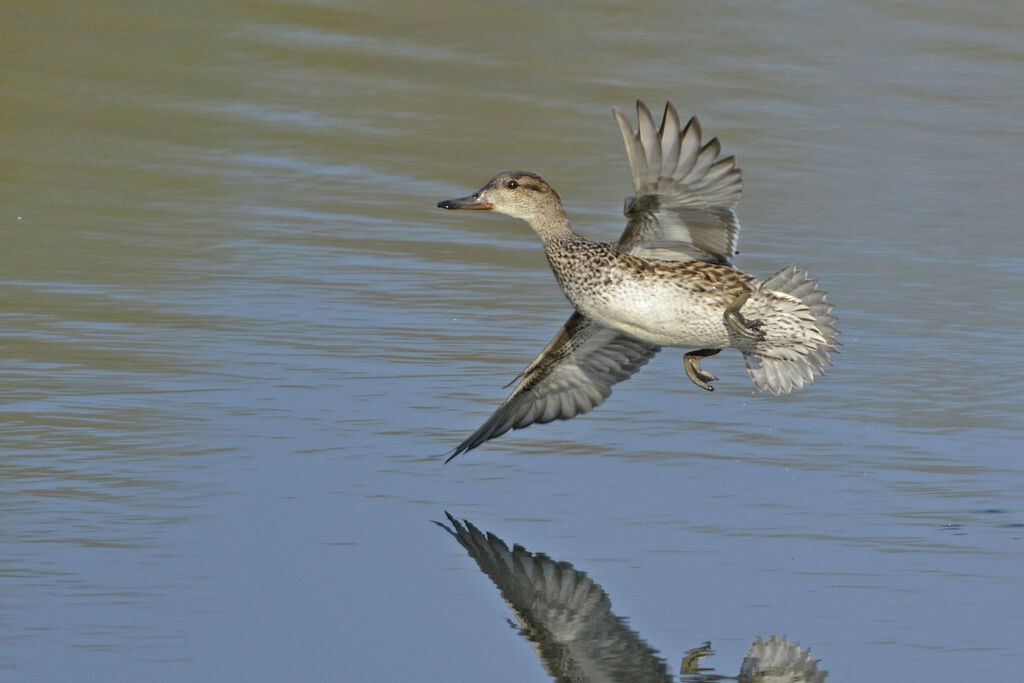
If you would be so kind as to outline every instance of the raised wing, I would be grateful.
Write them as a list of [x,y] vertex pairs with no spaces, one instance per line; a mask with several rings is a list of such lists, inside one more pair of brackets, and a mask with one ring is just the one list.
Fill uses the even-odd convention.
[[666,105],[661,126],[657,127],[648,107],[638,100],[637,105],[638,129],[634,132],[628,119],[616,108],[614,114],[625,143],[632,174],[635,196],[627,197],[624,212],[629,222],[618,244],[620,250],[647,258],[699,260],[731,266],[736,249],[739,227],[733,208],[737,204],[742,187],[741,174],[732,156],[722,158],[719,142],[715,138],[702,146],[701,126],[695,116],[682,128],[675,106],[670,101]]
[[630,377],[659,351],[660,347],[651,345],[598,324],[574,312],[556,336],[521,374],[522,379],[509,396],[482,426],[455,449],[446,461],[510,430],[523,428],[535,423],[544,423],[559,419],[568,419],[587,412],[599,405],[611,394],[611,386]]
[[456,539],[497,587],[519,622],[521,634],[535,644],[535,649],[548,673],[557,681],[674,681],[666,663],[623,619],[612,612],[610,599],[602,587],[569,563],[556,561],[541,553],[531,553],[518,544],[511,548],[493,533],[484,533],[469,522],[459,522],[451,514],[445,513],[452,527],[436,522]]

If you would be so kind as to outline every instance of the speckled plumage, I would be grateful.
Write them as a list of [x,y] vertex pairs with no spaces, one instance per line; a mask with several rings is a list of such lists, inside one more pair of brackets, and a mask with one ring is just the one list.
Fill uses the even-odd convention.
[[546,254],[562,290],[576,309],[593,320],[659,346],[700,347],[724,348],[739,345],[723,319],[725,308],[743,292],[754,293],[752,277],[727,266],[696,261],[674,261],[646,259],[619,252],[610,244],[572,239],[558,239],[545,244]]
[[576,311],[559,333],[521,375],[522,381],[483,426],[456,448],[449,459],[511,429],[556,419],[567,419],[598,406],[611,392],[611,385],[632,375],[665,345],[697,349],[685,355],[685,370],[693,382],[710,392],[715,376],[702,369],[700,360],[728,347],[742,351],[750,375],[757,389],[786,394],[821,374],[837,344],[831,305],[806,272],[790,265],[763,282],[732,267],[739,227],[734,211],[742,184],[733,157],[721,158],[717,139],[702,145],[700,125],[694,117],[682,128],[672,103],[667,104],[661,126],[657,129],[648,108],[637,102],[638,132],[617,109],[614,113],[626,144],[636,195],[626,200],[627,227],[616,245],[587,240],[572,230],[558,194],[538,175],[521,171],[501,172],[475,194],[437,204],[446,209],[490,209],[527,221],[539,236],[556,279]]

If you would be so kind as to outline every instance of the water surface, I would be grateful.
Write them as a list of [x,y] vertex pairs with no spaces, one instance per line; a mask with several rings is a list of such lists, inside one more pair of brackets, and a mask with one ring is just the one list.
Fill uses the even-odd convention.
[[[960,7],[922,2],[715,4],[530,3],[338,4],[314,2],[188,3],[168,7],[92,1],[7,7],[0,14],[5,80],[0,118],[0,673],[2,680],[545,680],[543,665],[506,621],[511,612],[465,552],[431,522],[451,514],[598,577],[616,610],[677,673],[683,653],[710,640],[723,674],[732,675],[755,637],[785,634],[809,648],[834,680],[1009,680],[1021,669],[1024,464],[1020,461],[1024,244],[1019,238],[1024,17],[1016,3],[993,0]],[[529,228],[504,216],[439,212],[435,201],[475,190],[500,169],[540,172],[559,191],[578,230],[599,240],[616,238],[630,175],[609,107],[628,109],[639,96],[656,108],[669,97],[737,157],[744,173],[740,267],[764,276],[793,261],[820,279],[836,305],[844,345],[827,377],[791,397],[755,396],[738,354],[722,354],[705,364],[722,379],[713,395],[695,389],[683,372],[681,351],[667,349],[591,415],[507,435],[442,467],[439,457],[475,429],[506,394],[502,387],[541,349],[569,313]]]

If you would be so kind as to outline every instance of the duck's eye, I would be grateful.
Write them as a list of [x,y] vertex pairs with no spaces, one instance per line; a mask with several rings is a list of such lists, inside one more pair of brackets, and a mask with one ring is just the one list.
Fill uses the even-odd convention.
[[516,181],[514,180],[510,180],[506,182],[506,187],[509,189],[513,190],[518,188],[520,184]]

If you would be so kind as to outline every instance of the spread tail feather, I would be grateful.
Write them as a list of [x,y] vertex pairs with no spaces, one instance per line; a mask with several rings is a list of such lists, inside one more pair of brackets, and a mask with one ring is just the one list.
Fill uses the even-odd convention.
[[758,391],[767,390],[775,394],[788,393],[814,380],[814,376],[824,374],[824,367],[831,365],[830,355],[839,345],[836,339],[838,331],[834,326],[836,319],[831,313],[833,306],[826,298],[826,293],[818,288],[818,282],[808,276],[807,272],[794,266],[788,266],[766,280],[759,288],[761,292],[781,294],[779,305],[778,313],[786,318],[783,328],[788,328],[786,338],[773,341],[771,333],[765,342],[758,343],[754,351],[743,353],[747,369]]

